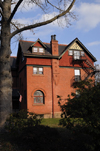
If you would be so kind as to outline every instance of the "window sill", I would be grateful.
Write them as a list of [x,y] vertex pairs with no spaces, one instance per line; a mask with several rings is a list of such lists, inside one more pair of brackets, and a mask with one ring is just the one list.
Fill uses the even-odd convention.
[[45,76],[42,74],[33,74],[33,76]]
[[35,103],[37,104],[33,104],[33,106],[44,106],[46,104],[41,104]]

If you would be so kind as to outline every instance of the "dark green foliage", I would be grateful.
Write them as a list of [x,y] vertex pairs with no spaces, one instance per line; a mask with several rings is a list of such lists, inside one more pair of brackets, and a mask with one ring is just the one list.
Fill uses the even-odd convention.
[[39,125],[41,123],[41,119],[38,119],[36,114],[28,112],[27,110],[22,110],[17,113],[15,113],[11,114],[9,118],[7,119],[5,127],[7,130],[11,132],[11,134],[21,135],[22,132],[25,128],[30,127],[37,125]]
[[[90,137],[92,142],[90,146],[86,145],[88,146],[90,150],[98,150],[98,147],[100,150],[100,137],[99,139],[100,133],[100,84],[96,85],[94,83],[92,80],[87,80],[89,81],[82,81],[78,83],[75,85],[74,86],[76,89],[78,93],[78,95],[77,95],[74,93],[71,94],[71,98],[69,95],[65,104],[63,105],[61,105],[61,97],[59,100],[59,104],[64,115],[66,113],[67,117],[66,115],[67,118],[62,119],[60,122],[60,124],[61,124],[72,130],[76,131],[74,132],[76,133],[81,132],[79,133],[88,134]],[[77,119],[79,120],[79,124],[75,124],[75,120]],[[73,119],[73,120],[70,119],[74,118]]]

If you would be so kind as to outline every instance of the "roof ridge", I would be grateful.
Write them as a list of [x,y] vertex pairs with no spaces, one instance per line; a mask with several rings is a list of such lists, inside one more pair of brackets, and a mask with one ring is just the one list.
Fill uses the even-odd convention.
[[[25,42],[32,42],[30,43],[34,42],[33,43],[36,41],[30,41],[24,40],[20,40],[18,41]],[[67,44],[59,44],[57,45],[63,46],[67,46]],[[42,43],[46,44],[50,44],[51,43],[45,42]]]

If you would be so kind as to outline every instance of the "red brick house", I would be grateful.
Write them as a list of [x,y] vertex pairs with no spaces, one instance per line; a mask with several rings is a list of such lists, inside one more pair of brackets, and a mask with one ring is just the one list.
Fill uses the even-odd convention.
[[68,94],[75,91],[72,86],[73,82],[77,81],[77,82],[82,79],[88,78],[93,75],[92,74],[94,70],[94,63],[96,59],[79,40],[78,38],[74,39],[69,45],[58,44],[58,42],[56,39],[56,35],[52,35],[51,37],[51,41],[50,43],[46,43],[42,42],[39,38],[38,40],[34,42],[30,41],[26,41],[20,40],[18,50],[17,57],[11,57],[11,66],[13,81],[13,109],[15,110],[19,109],[19,97],[20,93],[22,95],[22,99],[20,108],[23,109],[27,109],[31,112],[33,112],[39,114],[44,115],[44,117],[59,117],[60,113],[61,113],[60,108],[58,105],[58,100],[57,95],[62,96],[63,99],[67,98]]

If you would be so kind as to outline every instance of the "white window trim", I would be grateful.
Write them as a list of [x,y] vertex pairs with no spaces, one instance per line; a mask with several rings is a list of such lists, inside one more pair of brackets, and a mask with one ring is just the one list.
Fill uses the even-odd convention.
[[[32,52],[35,53],[44,53],[44,48],[40,47],[32,47]],[[35,50],[36,49],[38,50]]]
[[42,75],[43,75],[43,67],[33,67],[33,74],[34,74],[37,75],[35,74]]
[[78,76],[76,75],[80,76],[80,69],[74,69],[75,76]]

